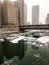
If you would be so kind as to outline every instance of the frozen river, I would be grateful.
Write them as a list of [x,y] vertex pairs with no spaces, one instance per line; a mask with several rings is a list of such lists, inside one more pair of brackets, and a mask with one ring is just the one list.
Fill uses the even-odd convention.
[[[16,39],[15,39],[17,37],[18,38],[20,35],[23,35],[23,34],[18,34],[18,35],[17,34],[15,35],[15,34],[7,35],[7,36],[5,36],[6,39],[5,40],[4,42],[1,43],[0,41],[0,63],[4,62],[3,62],[11,59],[13,62],[12,62],[13,65],[49,65],[49,44],[47,45],[47,42],[45,42],[46,45],[44,45],[42,46],[41,44],[39,44],[40,42],[37,42],[37,44],[39,44],[39,45],[33,44],[33,43],[36,43],[35,41],[36,41],[37,38],[33,38],[31,35],[30,37],[27,37],[24,39],[24,37],[22,37],[20,42],[20,38],[19,41],[16,43]],[[10,42],[12,39],[15,39],[14,41],[15,41],[15,43],[14,44],[12,43],[13,41],[12,42]],[[11,36],[11,40],[10,37],[8,37],[8,36]],[[49,37],[48,38],[46,41],[48,41]],[[44,38],[42,40],[40,39],[41,41],[44,40]],[[25,36],[27,36],[26,34]],[[34,40],[33,42],[32,40]],[[13,36],[15,36],[13,37]],[[14,38],[15,37],[15,38]],[[45,38],[46,39],[46,38]],[[39,40],[39,39],[38,39]],[[5,64],[6,64],[6,63]]]

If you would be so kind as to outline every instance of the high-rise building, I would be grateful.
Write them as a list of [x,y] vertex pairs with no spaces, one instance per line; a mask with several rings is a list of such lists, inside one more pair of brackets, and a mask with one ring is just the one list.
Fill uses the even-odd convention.
[[40,24],[39,23],[39,5],[34,5],[36,6],[32,6],[32,25]]
[[24,25],[27,25],[27,4],[24,3]]
[[19,25],[24,25],[24,0],[16,0],[18,1],[14,1],[15,7],[18,7],[18,17]]
[[13,4],[16,6],[14,7],[18,7],[18,1],[14,1]]
[[49,24],[49,14],[47,14],[46,23],[47,24]]
[[16,6],[12,3],[12,2],[7,0],[8,1],[4,1],[3,4],[3,22],[4,20],[3,24],[6,25],[18,25],[18,9],[14,7]]
[[24,25],[24,0],[19,0],[17,1],[18,3],[18,14],[19,16],[18,15],[19,21],[19,25]]
[[2,24],[2,5],[0,1],[0,28]]

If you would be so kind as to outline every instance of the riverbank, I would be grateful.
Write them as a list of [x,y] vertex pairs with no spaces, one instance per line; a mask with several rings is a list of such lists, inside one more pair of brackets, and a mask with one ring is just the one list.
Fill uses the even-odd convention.
[[0,33],[8,33],[15,32],[19,32],[19,29],[14,27],[15,28],[0,28]]

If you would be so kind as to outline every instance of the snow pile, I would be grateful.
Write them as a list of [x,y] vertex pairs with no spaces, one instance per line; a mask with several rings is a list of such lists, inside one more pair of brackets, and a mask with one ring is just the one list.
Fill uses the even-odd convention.
[[17,42],[26,38],[24,36],[20,36],[17,38],[12,40],[11,42],[14,43],[19,43]]
[[49,36],[44,36],[39,38],[36,40],[44,44],[48,42],[49,42]]

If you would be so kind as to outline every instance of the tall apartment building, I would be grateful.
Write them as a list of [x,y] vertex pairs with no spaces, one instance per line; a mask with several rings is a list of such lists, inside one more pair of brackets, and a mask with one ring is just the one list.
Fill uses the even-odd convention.
[[2,25],[2,5],[0,1],[0,28]]
[[47,14],[46,23],[44,24],[49,24],[49,14]]
[[24,0],[19,0],[17,1],[18,3],[18,9],[19,13],[17,14],[19,14],[18,19],[19,17],[19,25],[24,25]]
[[3,4],[3,22],[4,20],[3,24],[6,25],[18,25],[18,9],[14,7],[16,6],[10,1],[4,1]]
[[19,25],[24,25],[24,0],[16,0],[18,1],[14,1],[15,7],[18,7],[18,17]]
[[36,6],[32,6],[32,25],[33,25],[36,24],[34,25],[39,24],[39,5],[34,5]]
[[24,3],[24,25],[27,25],[27,4]]

